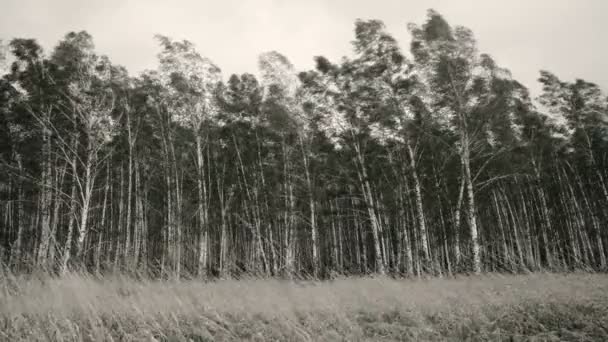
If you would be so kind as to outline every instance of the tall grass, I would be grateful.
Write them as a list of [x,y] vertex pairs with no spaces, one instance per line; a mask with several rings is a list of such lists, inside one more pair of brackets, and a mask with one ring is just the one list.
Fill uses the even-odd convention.
[[7,341],[265,341],[321,341],[486,340],[524,340],[535,338],[540,341],[608,341],[608,276],[597,274],[532,274],[517,276],[488,275],[481,277],[470,277],[418,280],[396,280],[388,278],[347,278],[324,282],[292,282],[264,279],[229,280],[205,283],[197,281],[138,281],[118,276],[99,279],[82,275],[71,275],[61,278],[5,276],[0,286],[0,341]]

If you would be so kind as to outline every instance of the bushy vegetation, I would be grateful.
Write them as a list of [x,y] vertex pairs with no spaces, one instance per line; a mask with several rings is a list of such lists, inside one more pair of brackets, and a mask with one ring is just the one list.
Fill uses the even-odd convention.
[[4,278],[0,294],[0,341],[273,341],[464,341],[604,341],[608,335],[608,276],[596,274],[534,274],[523,276],[488,275],[479,277],[468,277],[397,280],[385,277],[337,279],[325,282],[295,282],[267,279],[250,279],[211,282],[139,280],[118,277],[97,279],[86,275],[68,275],[60,279],[33,276]]

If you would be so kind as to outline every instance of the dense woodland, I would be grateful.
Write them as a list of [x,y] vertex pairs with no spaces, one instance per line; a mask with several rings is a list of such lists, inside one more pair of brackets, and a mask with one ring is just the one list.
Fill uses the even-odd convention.
[[0,264],[16,273],[43,269],[56,275],[75,270],[102,274],[116,272],[163,277],[232,277],[247,274],[288,277],[330,277],[340,274],[448,275],[459,272],[519,272],[541,270],[607,270],[608,218],[608,99],[597,85],[580,79],[568,83],[547,71],[540,71],[541,93],[534,96],[488,55],[479,52],[472,31],[462,26],[450,26],[441,15],[430,9],[425,23],[408,25],[412,43],[405,53],[379,20],[358,20],[355,24],[352,54],[336,62],[317,55],[315,70],[296,71],[284,55],[274,51],[261,54],[257,74],[222,75],[219,66],[199,54],[191,42],[156,36],[159,45],[158,66],[135,77],[94,50],[93,38],[86,32],[70,32],[47,54],[34,39],[14,39],[2,45],[0,94]]

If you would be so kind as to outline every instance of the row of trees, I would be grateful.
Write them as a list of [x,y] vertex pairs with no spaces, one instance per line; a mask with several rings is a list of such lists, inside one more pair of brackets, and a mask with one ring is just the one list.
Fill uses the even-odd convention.
[[608,194],[606,179],[608,126],[608,100],[596,85],[582,80],[565,83],[549,72],[541,71],[542,95],[536,100],[488,55],[479,53],[471,30],[450,26],[437,12],[430,10],[424,24],[408,26],[412,39],[408,57],[379,20],[356,21],[353,55],[338,62],[315,56],[316,69],[298,73],[283,54],[268,52],[259,57],[259,79],[252,74],[232,75],[224,82],[219,67],[199,54],[191,43],[157,35],[159,67],[135,77],[95,52],[90,34],[70,32],[47,56],[33,39],[13,39],[6,47],[0,96],[0,262],[17,271],[43,268],[60,274],[75,268],[96,272],[123,271],[165,276],[232,276],[244,273],[278,276],[380,273],[408,274],[559,269],[606,269]]

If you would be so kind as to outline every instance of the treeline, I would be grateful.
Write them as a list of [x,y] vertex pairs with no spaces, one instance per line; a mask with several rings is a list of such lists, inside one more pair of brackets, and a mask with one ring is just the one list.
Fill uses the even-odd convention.
[[541,70],[542,94],[536,99],[489,56],[478,52],[471,30],[451,25],[431,9],[424,24],[407,26],[413,39],[406,55],[379,20],[356,21],[352,55],[337,62],[315,56],[316,69],[297,73],[285,56],[272,51],[259,56],[259,78],[249,73],[222,78],[220,68],[199,54],[191,43],[157,35],[159,68],[134,77],[95,52],[92,37],[85,32],[70,33],[47,55],[34,39],[14,39],[6,45],[0,98],[0,262],[18,273],[42,269],[61,274],[70,270],[140,273],[155,276],[236,276],[243,274],[326,277],[336,274],[448,274],[459,272],[606,269],[608,209],[607,173],[608,101],[597,85],[585,81],[565,82]]

